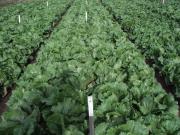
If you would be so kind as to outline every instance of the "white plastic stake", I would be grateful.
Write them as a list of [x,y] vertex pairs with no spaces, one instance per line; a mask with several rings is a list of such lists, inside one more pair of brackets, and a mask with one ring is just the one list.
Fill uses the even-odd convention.
[[49,5],[48,0],[47,2],[47,8]]
[[162,0],[163,4],[165,3],[165,0]]
[[88,96],[88,106],[89,116],[94,116],[93,107],[93,96]]
[[18,19],[19,23],[21,23],[21,19],[20,15],[18,15]]
[[85,14],[86,21],[87,23],[87,10]]
[[89,135],[95,135],[94,128],[94,117],[93,104],[93,96],[88,96],[88,106],[89,120]]

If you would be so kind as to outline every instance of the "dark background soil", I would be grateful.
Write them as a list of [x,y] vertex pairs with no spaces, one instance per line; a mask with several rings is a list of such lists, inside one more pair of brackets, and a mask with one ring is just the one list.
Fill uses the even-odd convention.
[[0,7],[1,7],[5,6],[9,4],[13,4],[19,2],[26,1],[24,0],[0,0]]

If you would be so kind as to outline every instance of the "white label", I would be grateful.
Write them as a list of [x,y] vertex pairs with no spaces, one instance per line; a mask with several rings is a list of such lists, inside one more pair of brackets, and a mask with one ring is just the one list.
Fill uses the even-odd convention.
[[92,96],[88,96],[88,106],[89,116],[94,116],[93,107],[93,97]]
[[163,5],[165,2],[165,0],[163,0]]
[[48,0],[47,2],[47,8],[49,5]]
[[87,21],[87,12],[86,10],[85,19],[86,17],[86,23]]
[[18,16],[18,18],[19,24],[21,22],[21,18],[19,14]]

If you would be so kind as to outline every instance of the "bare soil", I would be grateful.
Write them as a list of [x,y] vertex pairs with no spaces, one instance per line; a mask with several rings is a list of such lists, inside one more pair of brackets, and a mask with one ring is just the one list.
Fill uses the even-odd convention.
[[11,97],[12,91],[10,91],[2,100],[0,103],[0,115],[2,115],[2,113],[6,111],[7,107],[7,104],[6,104],[9,99],[10,95]]
[[0,7],[2,7],[10,4],[14,4],[20,2],[27,1],[25,0],[0,0]]

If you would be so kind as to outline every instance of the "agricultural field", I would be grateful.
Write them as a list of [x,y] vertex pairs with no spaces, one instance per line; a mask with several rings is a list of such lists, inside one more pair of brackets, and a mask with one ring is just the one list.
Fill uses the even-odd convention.
[[[61,16],[61,15],[68,6],[71,1],[63,0],[62,1],[56,0],[50,3],[51,8],[46,8],[46,2],[41,0],[39,1],[35,1],[31,3],[25,4],[19,4],[15,6],[11,6],[7,8],[0,9],[0,45],[1,43],[0,50],[0,64],[1,68],[0,75],[0,95],[3,96],[5,87],[12,87],[13,83],[18,79],[28,64],[33,62],[35,56],[41,45],[43,45],[45,41],[49,36],[55,25],[57,21]],[[18,18],[22,19],[20,25]],[[43,6],[36,6],[41,4]]]
[[119,1],[119,0],[112,1],[104,0],[103,5],[113,14],[116,21],[121,24],[122,28],[128,35],[128,39],[130,40],[139,48],[146,58],[148,62],[152,63],[154,67],[162,74],[165,79],[166,83],[173,86],[173,93],[178,97],[180,97],[180,38],[180,1],[168,1],[164,6],[156,0],[152,2],[147,0],[139,0],[141,1],[133,0],[129,1],[123,0]]
[[[151,1],[145,0],[104,0],[100,1],[94,0],[89,1],[83,0],[52,0],[48,2],[44,0],[37,0],[26,3],[21,3],[0,9],[0,88],[1,96],[0,98],[2,103],[9,92],[12,92],[5,108],[0,117],[0,135],[90,135],[180,135],[180,124],[178,100],[180,91],[180,58],[179,54],[180,48],[180,19],[179,15],[180,3],[178,0],[173,0],[165,3],[155,0]],[[93,97],[93,110],[94,134],[90,133],[90,122],[88,112],[89,111],[87,99],[88,95]],[[155,76],[157,72],[162,75],[167,86],[172,85],[171,91],[166,92]]]

